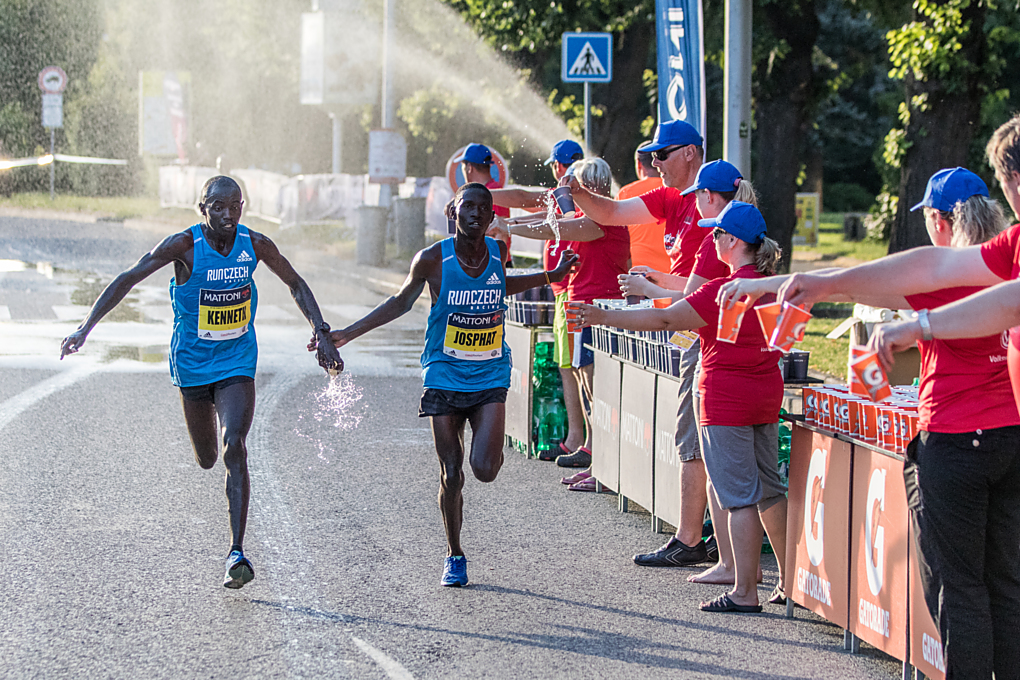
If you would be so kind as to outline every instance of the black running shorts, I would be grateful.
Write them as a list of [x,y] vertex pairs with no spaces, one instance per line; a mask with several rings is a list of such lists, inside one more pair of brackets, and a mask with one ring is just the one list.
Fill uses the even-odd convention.
[[214,397],[216,388],[224,388],[231,385],[247,382],[254,382],[253,378],[242,375],[228,377],[225,379],[204,385],[185,387],[179,388],[184,399],[188,401],[203,402],[201,401],[214,402]]
[[507,395],[507,388],[495,388],[474,392],[465,392],[426,388],[421,399],[418,417],[441,416],[459,414],[469,416],[479,407],[492,403],[505,403]]

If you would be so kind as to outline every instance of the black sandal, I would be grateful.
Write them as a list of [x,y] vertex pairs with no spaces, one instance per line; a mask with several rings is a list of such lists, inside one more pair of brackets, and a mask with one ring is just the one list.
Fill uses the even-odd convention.
[[702,611],[716,613],[762,613],[762,605],[740,605],[733,602],[727,593],[724,594],[709,602],[702,602],[700,608]]

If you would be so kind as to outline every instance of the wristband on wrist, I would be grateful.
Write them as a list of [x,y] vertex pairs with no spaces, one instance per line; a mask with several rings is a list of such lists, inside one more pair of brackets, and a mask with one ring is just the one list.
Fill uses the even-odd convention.
[[923,309],[918,311],[918,320],[922,333],[922,339],[925,341],[929,341],[933,340],[933,336],[929,318],[929,310]]
[[332,331],[330,326],[326,321],[321,321],[319,325],[316,328],[316,332],[320,332],[328,335]]

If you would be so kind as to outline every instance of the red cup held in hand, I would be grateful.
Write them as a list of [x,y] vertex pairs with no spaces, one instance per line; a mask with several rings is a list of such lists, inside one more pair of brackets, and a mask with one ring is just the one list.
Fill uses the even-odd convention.
[[879,361],[876,353],[870,352],[860,356],[850,364],[852,371],[860,381],[867,392],[867,397],[873,401],[878,402],[888,398],[892,393],[885,373]]
[[813,316],[808,312],[788,303],[784,302],[780,313],[777,319],[776,326],[769,340],[769,346],[788,354],[795,343],[803,339],[807,323]]
[[731,308],[720,308],[717,331],[717,339],[720,341],[735,344],[737,339],[744,315],[750,303],[742,301],[736,301]]

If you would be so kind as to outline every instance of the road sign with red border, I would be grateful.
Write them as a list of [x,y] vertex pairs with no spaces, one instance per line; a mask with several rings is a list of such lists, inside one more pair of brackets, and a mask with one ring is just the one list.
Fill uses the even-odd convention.
[[38,84],[42,91],[49,94],[59,94],[63,92],[66,87],[68,80],[66,73],[59,66],[48,66],[40,71],[38,78]]

